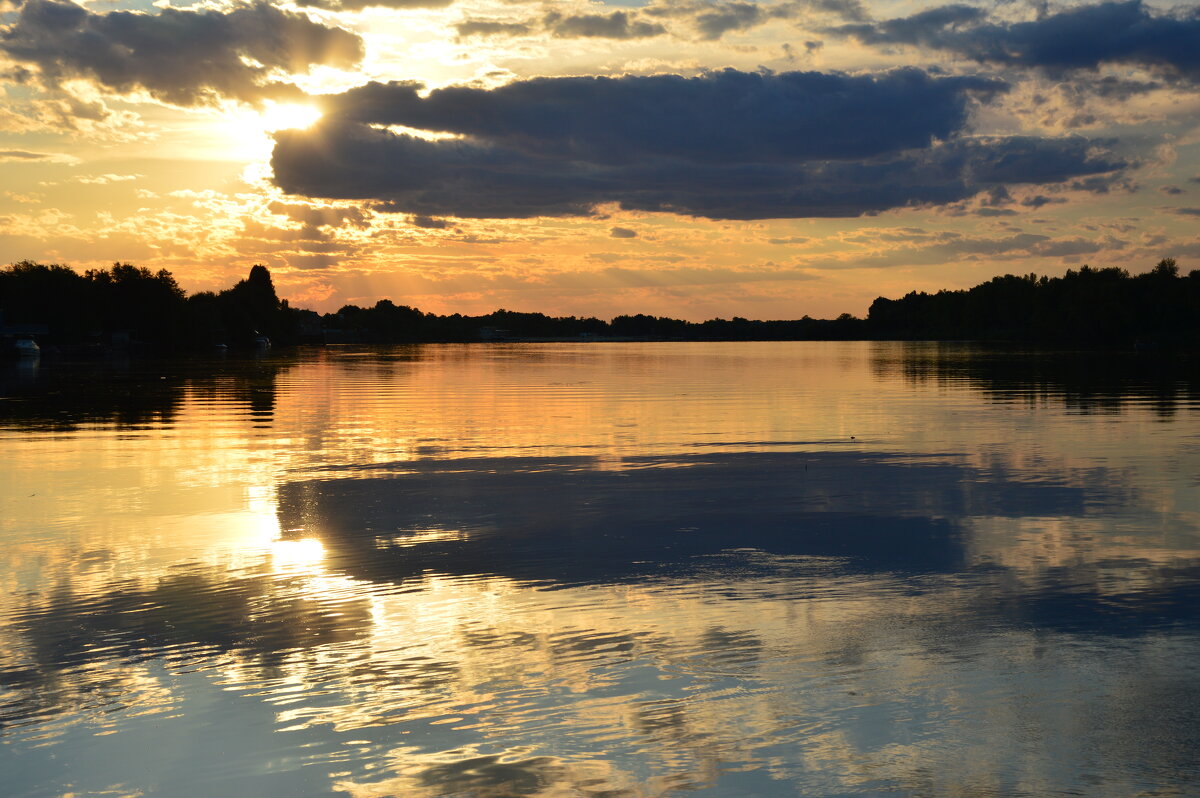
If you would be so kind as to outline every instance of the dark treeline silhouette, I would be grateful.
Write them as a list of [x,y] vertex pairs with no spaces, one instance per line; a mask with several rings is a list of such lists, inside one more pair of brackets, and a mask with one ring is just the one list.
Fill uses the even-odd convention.
[[441,316],[383,300],[368,308],[348,305],[322,318],[324,336],[331,341],[400,343],[404,342],[498,340],[512,339],[617,338],[668,340],[754,340],[859,339],[868,337],[864,321],[846,314],[835,320],[805,318],[789,321],[759,321],[736,317],[730,320],[718,318],[699,323],[641,314],[618,316],[608,322],[592,317],[553,317],[538,313],[516,312],[502,309],[486,315],[472,316],[457,314]]
[[1136,345],[1159,346],[1200,344],[1200,269],[1182,277],[1174,259],[1166,258],[1147,274],[1132,276],[1122,268],[1068,270],[1062,277],[1004,275],[969,289],[911,293],[899,299],[877,298],[864,320],[845,313],[835,319],[758,321],[738,317],[697,322],[646,315],[620,315],[609,321],[588,317],[559,317],[503,310],[480,316],[432,314],[384,298],[371,307],[348,305],[329,315],[293,308],[278,298],[268,268],[258,265],[231,289],[186,296],[168,270],[153,272],[124,263],[80,274],[65,266],[20,262],[0,271],[0,326],[20,324],[44,325],[48,344],[110,344],[126,340],[166,349],[249,345],[262,334],[279,343],[401,343],[523,339],[808,340],[881,339],[1005,341],[1093,346]]
[[756,340],[857,339],[869,337],[864,321],[846,313],[834,320],[805,318],[789,321],[758,321],[737,317],[697,323],[647,315],[621,315],[607,322],[597,318],[559,317],[500,309],[487,315],[436,315],[384,299],[367,308],[351,305],[323,316],[312,311],[294,308],[278,298],[268,268],[256,264],[246,279],[219,293],[203,292],[187,297],[168,270],[153,271],[118,262],[109,270],[89,270],[81,274],[68,267],[23,261],[0,271],[0,323],[45,325],[47,344],[108,346],[117,341],[130,341],[164,349],[193,348],[217,344],[250,345],[260,333],[281,344],[338,342],[367,343],[452,342],[540,338],[624,338],[685,340]]
[[1141,343],[1151,345],[1194,345],[1200,342],[1196,323],[1200,318],[1200,269],[1181,277],[1175,259],[1165,258],[1149,273],[1132,276],[1122,268],[1068,270],[1062,277],[1004,275],[966,290],[940,291],[935,294],[914,292],[894,301],[880,297],[871,306],[867,321],[871,337],[879,339],[961,340],[1008,341],[1105,346]]
[[44,325],[46,343],[62,345],[109,345],[132,342],[168,349],[218,344],[250,345],[259,334],[285,341],[295,339],[300,315],[277,297],[269,271],[263,266],[254,266],[246,279],[219,293],[203,292],[187,297],[168,270],[153,271],[118,262],[109,269],[90,270],[80,273],[68,267],[22,261],[0,271],[0,325]]

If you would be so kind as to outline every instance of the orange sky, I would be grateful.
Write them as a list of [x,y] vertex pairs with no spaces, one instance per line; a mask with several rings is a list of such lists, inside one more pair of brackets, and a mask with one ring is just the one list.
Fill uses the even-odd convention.
[[0,264],[25,259],[89,268],[119,260],[172,271],[188,291],[227,287],[257,262],[269,265],[282,296],[321,311],[388,298],[429,311],[474,313],[503,308],[606,317],[638,312],[700,320],[716,316],[766,318],[862,314],[875,296],[968,286],[1000,273],[1056,273],[1084,263],[1146,271],[1162,256],[1177,256],[1184,271],[1200,267],[1200,104],[1196,6],[1008,4],[1000,8],[845,0],[757,3],[656,0],[648,5],[474,0],[278,3],[28,2],[0,4]]

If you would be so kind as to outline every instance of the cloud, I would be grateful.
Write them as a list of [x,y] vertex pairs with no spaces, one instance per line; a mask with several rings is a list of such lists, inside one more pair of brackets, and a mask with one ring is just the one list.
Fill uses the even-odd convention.
[[299,0],[298,5],[336,11],[360,11],[367,8],[387,8],[395,10],[402,10],[432,8],[444,8],[452,4],[453,0]]
[[550,12],[543,20],[546,29],[554,35],[561,38],[595,38],[632,39],[653,37],[665,34],[667,30],[660,24],[641,21],[624,11],[615,11],[608,14],[590,14],[565,16],[557,12]]
[[416,215],[410,220],[411,224],[417,227],[427,229],[446,229],[451,225],[444,219],[436,218],[424,215]]
[[455,25],[455,29],[459,37],[465,38],[470,37],[518,36],[531,34],[536,29],[530,23],[495,20],[469,19]]
[[610,237],[624,239],[634,238],[638,236],[638,232],[632,229],[615,226],[610,229]]
[[[711,2],[704,0],[661,0],[639,9],[616,10],[605,13],[567,14],[552,10],[539,20],[514,21],[487,19],[468,19],[454,26],[460,37],[524,36],[540,32],[558,38],[602,38],[623,40],[642,39],[671,34],[684,38],[696,37],[705,41],[718,40],[728,33],[748,30],[776,19],[795,19],[815,12],[833,15],[844,20],[861,21],[869,19],[859,0],[793,0],[775,3],[764,3],[730,0]],[[805,42],[808,53],[820,46],[818,42]]]
[[846,25],[826,30],[874,45],[904,44],[952,52],[977,62],[1037,68],[1055,76],[1074,70],[1094,70],[1105,64],[1138,65],[1171,77],[1194,81],[1200,77],[1200,14],[1194,9],[1160,13],[1138,0],[1078,6],[1025,22],[990,22],[985,10],[968,5],[949,5],[923,11],[911,16],[872,23]]
[[300,270],[321,270],[328,269],[339,264],[340,258],[336,255],[317,253],[289,253],[285,257],[289,267]]
[[867,44],[906,44],[945,47],[940,42],[956,33],[962,26],[983,22],[987,16],[986,10],[966,5],[947,5],[925,10],[907,17],[860,24],[846,25],[831,29],[827,32],[853,37]]
[[[590,214],[599,203],[618,203],[622,208],[734,219],[853,216],[912,205],[950,203],[1009,184],[1041,184],[1106,175],[1127,166],[1084,138],[964,137],[972,98],[1001,92],[1004,84],[973,78],[932,76],[913,68],[874,75],[716,72],[693,78],[670,75],[533,79],[491,90],[463,87],[438,88],[422,98],[416,83],[371,84],[324,99],[325,121],[310,129],[277,132],[272,162],[277,185],[295,194],[334,199],[377,200],[391,209],[419,215],[516,218]],[[380,129],[389,124],[461,135],[435,141]]]
[[888,247],[869,253],[850,253],[842,257],[817,256],[794,260],[795,267],[816,270],[869,269],[984,261],[1019,261],[1034,258],[1059,258],[1068,259],[1105,252],[1123,251],[1129,248],[1129,242],[1109,235],[1094,239],[1078,237],[1055,239],[1045,235],[1020,232],[1001,237],[967,236],[949,232],[940,232],[929,236],[913,236],[912,245]]
[[514,82],[492,90],[463,86],[435,89],[423,98],[420,83],[373,83],[321,100],[327,120],[398,126],[455,133],[536,156],[561,157],[607,164],[625,164],[652,156],[697,161],[739,162],[862,157],[929,145],[934,139],[946,139],[964,128],[973,96],[989,97],[1007,88],[999,81],[970,77],[935,78],[918,69],[902,69],[876,75],[854,76],[813,72],[753,73],[727,69],[691,78],[675,75],[543,78]]
[[1139,186],[1121,173],[1116,174],[1096,175],[1081,178],[1070,182],[1067,187],[1072,190],[1084,191],[1095,194],[1108,194],[1113,192],[1134,193]]
[[97,175],[83,175],[73,178],[74,181],[82,184],[95,185],[107,185],[113,183],[135,181],[145,176],[138,174],[124,174],[106,173]]
[[675,21],[691,29],[703,40],[718,40],[728,33],[745,31],[775,20],[809,19],[814,13],[831,15],[848,21],[867,21],[870,17],[859,0],[787,0],[775,3],[749,2],[745,0],[725,0],[721,3],[707,0],[660,0],[644,8],[641,12],[650,17]]
[[[771,264],[743,268],[723,268],[682,266],[678,267],[632,268],[621,266],[610,266],[596,272],[595,276],[623,286],[658,287],[670,286],[735,284],[758,282],[795,281],[809,281],[821,279],[819,275]],[[578,276],[589,282],[594,280],[593,274]],[[559,282],[569,280],[573,275],[559,275]]]
[[87,79],[111,91],[126,93],[142,90],[160,101],[180,106],[208,105],[224,97],[249,102],[299,95],[299,89],[279,79],[280,73],[305,73],[312,65],[353,66],[363,57],[362,39],[345,30],[316,23],[301,14],[283,11],[263,1],[237,6],[226,12],[211,10],[196,11],[165,8],[153,15],[126,11],[96,13],[64,0],[26,0],[13,23],[0,31],[0,54],[37,69],[39,83],[52,89],[71,79]]
[[363,229],[370,225],[369,217],[362,209],[354,207],[315,206],[306,204],[295,204],[279,202],[271,202],[268,207],[271,212],[289,217],[292,220],[313,228],[322,227],[341,227],[346,226]]
[[0,162],[22,162],[65,163],[72,164],[80,162],[78,158],[66,154],[37,152],[20,150],[0,150]]
[[1059,204],[1068,202],[1065,198],[1057,197],[1050,197],[1040,194],[1024,198],[1020,204],[1025,207],[1037,209],[1050,204]]
[[711,10],[702,11],[694,17],[694,23],[702,38],[710,40],[718,39],[727,32],[734,30],[742,30],[756,26],[770,18],[770,13],[759,4],[734,0],[713,6]]
[[316,227],[307,225],[299,229],[292,229],[269,226],[250,219],[242,220],[245,240],[275,241],[282,242],[301,242],[305,244],[329,243],[331,239],[329,235]]
[[716,218],[740,219],[855,216],[904,206],[955,202],[999,183],[1058,183],[1075,175],[1119,169],[1124,163],[1095,156],[1088,140],[1023,138],[964,140],[884,158],[856,161],[702,164],[660,158],[623,166],[580,163],[461,141],[433,142],[358,125],[322,126],[309,131],[284,131],[277,139],[273,162],[276,183],[291,193],[342,199],[385,199],[408,212],[427,215],[490,218],[518,218],[590,214],[596,205],[616,201],[626,210],[663,211]]
[[736,268],[724,267],[659,265],[683,259],[670,256],[648,257],[631,257],[616,253],[595,253],[588,258],[599,263],[634,265],[609,265],[594,271],[539,273],[536,280],[560,289],[611,290],[613,286],[655,288],[679,286],[727,285],[748,283],[810,281],[822,279],[819,275],[771,262]]
[[581,14],[567,15],[557,11],[549,11],[540,20],[514,21],[483,19],[468,19],[455,25],[455,30],[460,38],[477,37],[524,36],[536,33],[542,33],[558,38],[589,38],[627,40],[649,38],[663,35],[669,32],[662,24],[642,20],[634,12],[618,10],[605,14]]

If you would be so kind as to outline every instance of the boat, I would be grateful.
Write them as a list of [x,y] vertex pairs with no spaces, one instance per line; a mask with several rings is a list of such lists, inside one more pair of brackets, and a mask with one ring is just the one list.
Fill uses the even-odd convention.
[[12,351],[19,357],[26,358],[39,357],[41,350],[37,343],[31,338],[18,338],[13,342]]

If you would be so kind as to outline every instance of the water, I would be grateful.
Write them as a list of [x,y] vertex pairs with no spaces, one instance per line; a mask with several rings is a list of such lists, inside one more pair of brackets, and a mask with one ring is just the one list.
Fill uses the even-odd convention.
[[1200,379],[1181,359],[990,352],[963,345],[852,343],[513,344],[318,350],[216,361],[0,365],[0,779],[4,796],[592,796],[1200,796],[1200,415]]

